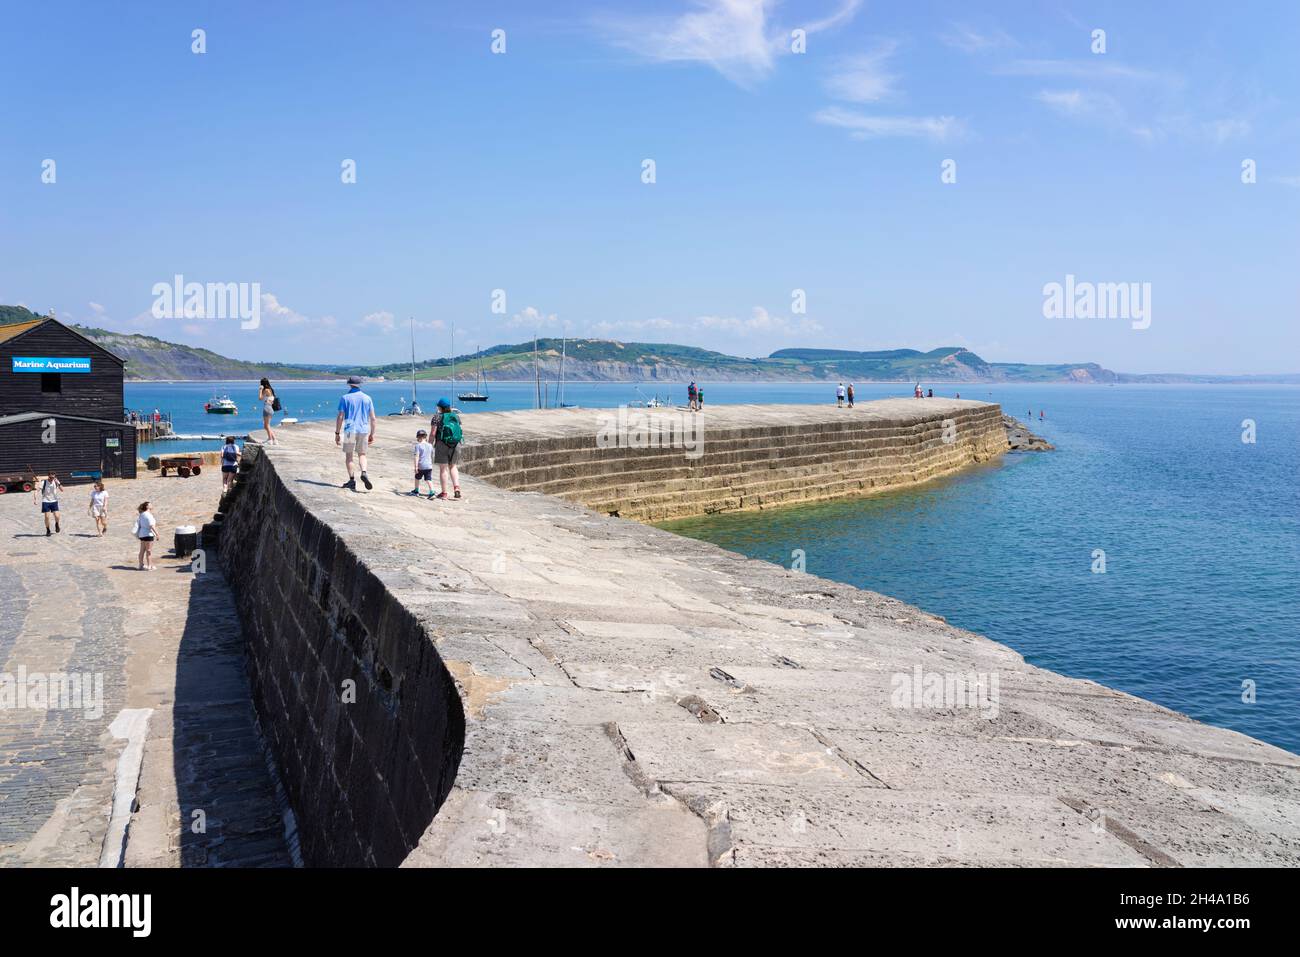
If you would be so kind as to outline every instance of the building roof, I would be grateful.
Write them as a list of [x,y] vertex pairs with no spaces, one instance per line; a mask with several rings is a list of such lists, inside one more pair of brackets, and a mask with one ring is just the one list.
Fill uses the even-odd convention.
[[102,353],[121,365],[125,366],[125,360],[76,330],[52,317],[45,317],[41,319],[0,326],[0,343],[16,339],[48,323],[53,323],[68,333],[82,340],[88,345]]
[[0,342],[2,342],[22,334],[38,326],[47,320],[44,318],[32,320],[0,326]]
[[132,429],[132,424],[128,422],[97,419],[88,417],[54,412],[42,412],[32,411],[4,416],[0,416],[0,427],[36,420],[51,418],[62,420],[69,420],[93,423],[106,426],[121,427]]

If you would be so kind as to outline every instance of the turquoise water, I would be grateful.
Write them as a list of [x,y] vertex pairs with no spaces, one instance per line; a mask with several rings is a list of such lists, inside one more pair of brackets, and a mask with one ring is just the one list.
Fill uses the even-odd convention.
[[[1008,455],[998,463],[911,490],[860,500],[674,522],[667,527],[747,555],[790,566],[792,550],[804,549],[808,572],[897,597],[1013,647],[1034,664],[1122,689],[1205,721],[1237,730],[1300,752],[1300,490],[1300,389],[1288,387],[1031,387],[993,388],[994,397],[1015,415],[1044,406],[1048,417],[1034,428],[1059,446],[1056,453]],[[1257,443],[1242,443],[1242,420],[1257,422]],[[1105,573],[1093,574],[1094,549],[1105,550]],[[1255,682],[1256,703],[1243,703],[1243,681]]]
[[[1001,461],[925,487],[865,499],[767,512],[723,515],[671,524],[672,529],[748,555],[790,566],[792,550],[804,549],[808,572],[898,597],[1013,647],[1034,664],[1132,692],[1193,716],[1300,752],[1300,580],[1300,388],[1261,386],[966,386],[939,386],[935,392],[991,400],[1023,419],[1032,408],[1035,428],[1059,446],[1056,453],[1005,456]],[[255,383],[127,383],[128,406],[170,411],[180,432],[261,429]],[[707,383],[705,403],[829,401],[833,384]],[[287,415],[332,419],[340,384],[285,382],[278,385]],[[641,397],[630,383],[568,384],[566,402],[607,408]],[[487,410],[532,408],[533,383],[493,383]],[[367,384],[382,414],[397,410],[410,393],[409,382]],[[242,410],[236,417],[206,415],[201,407],[213,392],[228,392]],[[859,385],[860,399],[911,394],[909,384]],[[420,384],[421,403],[427,411],[448,386]],[[685,384],[660,384],[660,392],[684,404]],[[1243,444],[1241,422],[1257,422],[1257,443]],[[1256,703],[1242,702],[1242,681],[1255,681]],[[1094,549],[1105,550],[1106,573],[1093,574]],[[218,444],[185,442],[185,449]]]

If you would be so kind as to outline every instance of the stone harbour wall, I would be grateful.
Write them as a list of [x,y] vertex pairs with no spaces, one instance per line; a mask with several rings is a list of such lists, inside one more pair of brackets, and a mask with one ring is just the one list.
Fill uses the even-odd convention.
[[466,472],[505,489],[554,495],[618,517],[651,522],[724,511],[758,509],[875,493],[948,475],[1007,451],[1007,437],[998,405],[966,400],[905,399],[863,403],[852,409],[829,406],[721,406],[698,413],[673,409],[590,410],[566,409],[469,415],[461,457]]
[[310,866],[395,866],[414,848],[453,784],[464,740],[464,716],[454,683],[415,612],[396,600],[384,578],[403,571],[366,555],[366,536],[343,536],[356,527],[318,510],[310,511],[254,445],[248,445],[236,489],[223,498],[220,526],[221,561],[238,599],[255,706],[297,820],[304,863]]

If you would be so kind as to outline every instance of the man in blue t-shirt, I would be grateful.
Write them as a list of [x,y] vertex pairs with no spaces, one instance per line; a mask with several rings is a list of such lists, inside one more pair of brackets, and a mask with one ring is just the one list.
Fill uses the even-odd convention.
[[377,422],[372,399],[360,389],[361,379],[355,375],[348,379],[349,391],[340,397],[336,422],[336,445],[343,446],[349,479],[342,487],[356,491],[356,481],[354,457],[358,460],[361,480],[368,491],[374,486],[367,475],[366,462],[367,446],[373,443]]

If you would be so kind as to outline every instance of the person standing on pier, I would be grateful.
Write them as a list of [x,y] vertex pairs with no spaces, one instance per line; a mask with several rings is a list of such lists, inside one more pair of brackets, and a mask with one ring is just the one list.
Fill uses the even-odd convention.
[[38,500],[36,490],[33,488],[33,502],[39,501],[44,520],[46,535],[51,536],[50,515],[54,515],[54,533],[61,533],[59,509],[59,493],[63,487],[52,470],[41,483]]
[[452,407],[449,398],[443,397],[437,401],[438,412],[432,417],[430,431],[434,441],[434,462],[438,465],[439,473],[440,492],[436,496],[431,492],[429,498],[447,499],[448,481],[450,479],[455,500],[461,498],[458,471],[455,460],[459,445],[463,437],[459,410]]
[[836,395],[837,407],[843,407],[845,398],[845,387],[843,382],[839,382],[836,391]]
[[262,377],[257,398],[262,402],[262,409],[263,425],[267,435],[267,443],[276,444],[276,438],[271,426],[271,419],[274,413],[282,408],[274,389],[269,382],[268,378]]
[[335,444],[343,446],[349,479],[342,487],[356,492],[356,467],[360,468],[360,478],[368,491],[374,487],[367,474],[367,447],[373,443],[377,422],[373,401],[360,387],[361,379],[357,376],[350,376],[347,381],[350,390],[340,397],[336,420]]
[[108,494],[101,479],[95,480],[90,497],[89,512],[94,520],[100,537],[104,536],[107,530],[108,512]]
[[152,558],[152,545],[156,538],[156,521],[149,509],[149,501],[144,501],[138,507],[138,514],[134,532],[139,542],[138,566],[140,570],[155,570]]
[[697,395],[697,388],[696,384],[693,380],[688,386],[688,406],[689,410],[694,411],[696,410]]
[[702,387],[697,387],[696,398],[696,405],[697,411],[702,411],[704,399],[703,398],[703,392]]
[[855,394],[854,383],[849,383],[847,387],[847,391],[846,395],[847,399],[847,408],[854,408]]

